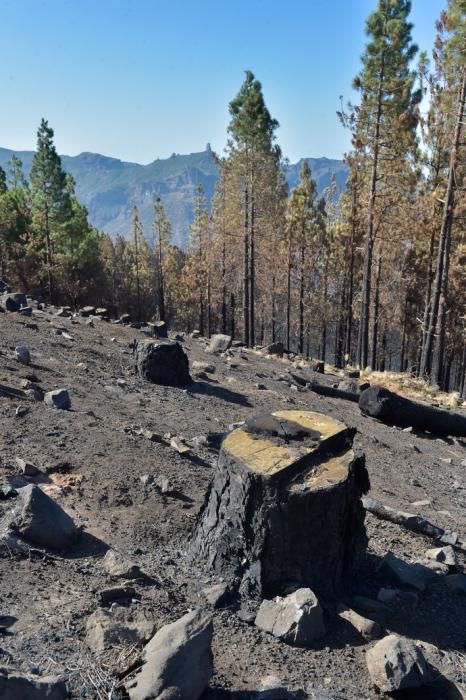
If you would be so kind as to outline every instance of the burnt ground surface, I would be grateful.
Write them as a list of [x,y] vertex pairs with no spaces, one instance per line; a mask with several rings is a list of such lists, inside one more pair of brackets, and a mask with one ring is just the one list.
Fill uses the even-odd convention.
[[[151,385],[135,375],[131,343],[142,331],[96,320],[92,329],[83,319],[58,318],[51,312],[36,313],[29,319],[14,313],[0,315],[0,383],[19,388],[22,380],[33,375],[44,390],[69,388],[72,404],[70,411],[54,410],[37,401],[0,397],[0,475],[3,482],[17,473],[16,456],[29,460],[46,473],[33,479],[82,526],[86,535],[67,555],[34,549],[25,557],[3,550],[0,559],[0,614],[18,619],[0,638],[1,665],[38,674],[64,674],[75,698],[121,697],[114,674],[123,676],[137,658],[140,649],[119,647],[97,656],[86,649],[85,621],[97,608],[96,592],[115,584],[102,567],[101,558],[109,546],[130,555],[151,578],[135,583],[140,605],[158,626],[173,621],[204,599],[199,589],[210,581],[198,568],[191,568],[185,555],[187,539],[206,494],[217,457],[216,450],[195,445],[188,456],[137,434],[137,427],[186,438],[226,431],[230,425],[256,413],[283,408],[298,408],[322,411],[357,428],[355,446],[364,449],[372,486],[371,496],[402,510],[419,513],[441,527],[466,535],[464,444],[458,440],[405,432],[360,415],[357,404],[318,396],[308,390],[298,391],[279,379],[292,365],[245,350],[233,349],[230,357],[207,355],[207,340],[186,338],[182,344],[190,359],[214,363],[216,373],[183,389]],[[365,651],[371,645],[339,619],[331,602],[325,608],[327,635],[314,649],[292,648],[243,621],[229,608],[214,611],[214,673],[204,700],[256,698],[255,691],[272,683],[291,690],[306,689],[310,697],[343,700],[380,697],[371,685],[365,662]],[[440,653],[427,646],[437,668],[452,680],[463,680],[466,639],[466,597],[449,591],[441,575],[428,589],[373,615],[389,630],[438,646]],[[391,551],[410,562],[422,557],[433,541],[367,515],[369,549],[365,567],[355,585],[355,593],[375,599],[382,582],[377,568],[384,554]],[[173,485],[172,494],[162,494],[158,488],[147,489],[139,478],[146,474],[168,477]],[[25,342],[32,353],[31,365],[23,366],[14,359],[14,346]],[[331,384],[335,377],[315,375],[307,368],[300,372]],[[27,408],[25,415],[16,415],[18,404]],[[72,339],[55,334],[62,328]],[[9,503],[0,501],[0,512]],[[465,559],[459,554],[460,571]]]

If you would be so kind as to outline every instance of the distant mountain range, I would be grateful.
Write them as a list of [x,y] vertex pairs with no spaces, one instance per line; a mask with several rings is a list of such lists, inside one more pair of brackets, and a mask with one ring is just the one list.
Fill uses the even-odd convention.
[[[128,237],[130,232],[132,206],[137,204],[147,239],[152,239],[153,203],[155,198],[160,196],[172,225],[173,242],[185,248],[193,214],[192,203],[196,188],[199,184],[203,186],[207,200],[211,199],[218,173],[211,150],[208,145],[204,151],[187,155],[173,154],[169,159],[158,159],[146,165],[128,162],[98,154],[85,152],[75,156],[61,156],[64,169],[73,175],[76,182],[76,192],[79,199],[87,208],[91,224],[115,237],[118,233]],[[347,175],[347,168],[343,161],[324,158],[307,158],[320,194],[328,186],[334,174],[339,187],[344,189]],[[25,174],[29,174],[33,156],[33,151],[15,151],[0,147],[0,166],[7,170],[9,158],[14,154],[22,160]],[[298,163],[288,165],[286,176],[290,188],[297,186],[302,159]]]

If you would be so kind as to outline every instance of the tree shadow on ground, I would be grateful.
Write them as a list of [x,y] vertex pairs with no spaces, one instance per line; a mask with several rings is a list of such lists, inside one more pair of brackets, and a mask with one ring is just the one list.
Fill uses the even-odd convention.
[[252,406],[252,405],[244,394],[230,390],[220,386],[205,382],[194,382],[188,389],[191,394],[200,394],[209,396],[242,406]]
[[401,585],[379,571],[383,557],[368,552],[354,586],[354,593],[374,601],[377,607],[377,594],[381,587],[402,590],[405,594],[384,605],[379,603],[378,612],[370,612],[357,604],[354,599],[348,598],[347,602],[359,613],[379,623],[389,632],[430,643],[445,650],[460,651],[466,647],[466,596],[451,591],[445,582],[445,575],[437,574],[428,582],[424,591],[417,590]]

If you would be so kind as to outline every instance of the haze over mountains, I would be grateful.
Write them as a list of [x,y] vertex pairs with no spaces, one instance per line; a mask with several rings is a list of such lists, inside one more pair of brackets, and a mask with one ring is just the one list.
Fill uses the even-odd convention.
[[[218,173],[211,149],[208,145],[204,151],[183,155],[173,154],[169,159],[158,159],[146,165],[129,162],[94,153],[84,152],[76,156],[61,156],[64,169],[72,175],[76,182],[76,194],[88,209],[90,222],[100,230],[115,236],[121,234],[128,238],[130,232],[132,206],[137,205],[146,236],[150,242],[152,238],[153,200],[160,195],[172,225],[174,243],[185,248],[192,219],[192,204],[197,185],[202,184],[208,201],[212,197]],[[344,188],[347,175],[347,168],[343,161],[325,158],[307,158],[320,194],[329,185],[333,174],[339,187]],[[0,147],[0,166],[7,171],[9,158],[14,154],[22,160],[25,174],[29,175],[34,151],[15,151]],[[298,183],[301,160],[288,166],[286,176],[290,189]]]

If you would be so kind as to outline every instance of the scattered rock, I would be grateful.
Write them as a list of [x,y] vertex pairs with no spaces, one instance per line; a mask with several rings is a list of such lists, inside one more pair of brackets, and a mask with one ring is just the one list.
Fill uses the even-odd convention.
[[222,607],[227,601],[229,597],[230,592],[228,586],[224,583],[219,583],[203,588],[202,592],[210,605],[215,609]]
[[374,621],[362,616],[353,610],[344,606],[340,606],[338,613],[339,617],[351,624],[365,639],[374,639],[379,637],[383,634],[383,630],[380,624]]
[[215,365],[206,362],[195,360],[192,363],[192,369],[197,372],[197,371],[201,371],[212,374],[216,371]]
[[276,355],[282,358],[285,350],[284,346],[282,342],[274,342],[263,348],[263,350],[266,354],[271,355]]
[[420,564],[410,564],[399,558],[390,552],[384,558],[381,565],[381,573],[385,575],[399,584],[422,591],[426,589],[427,583],[435,577],[435,573]]
[[106,589],[99,591],[98,596],[98,600],[100,605],[107,605],[115,601],[125,601],[134,599],[136,595],[135,589],[129,586],[127,587],[114,587]]
[[455,567],[457,564],[457,560],[455,552],[451,545],[443,547],[430,549],[426,551],[425,558],[440,562],[450,567]]
[[64,318],[68,318],[71,317],[71,312],[69,308],[67,307],[62,307],[57,311],[55,315],[58,317]]
[[19,470],[21,474],[28,477],[32,477],[37,475],[41,473],[40,469],[32,463],[16,456],[15,460]]
[[108,574],[116,578],[132,579],[140,577],[143,575],[138,565],[133,561],[115,550],[111,549],[107,551],[107,552],[102,561],[103,567]]
[[190,447],[179,437],[173,436],[170,441],[170,446],[174,449],[180,454],[186,454],[190,452]]
[[146,700],[150,698],[159,698],[165,700],[198,700],[204,691],[213,673],[213,664],[211,646],[213,629],[211,619],[199,611],[193,611],[171,624],[162,627],[147,644],[143,652],[143,665],[133,680],[126,685],[130,700]]
[[88,619],[86,625],[86,642],[94,652],[98,653],[116,645],[129,645],[145,643],[153,635],[155,627],[154,621],[147,618],[142,611],[120,606],[113,606],[111,610],[98,609]]
[[7,311],[11,312],[15,312],[19,311],[22,306],[27,306],[27,299],[25,294],[21,293],[8,293],[2,295],[1,300],[1,304],[3,308]]
[[403,591],[399,589],[381,588],[377,595],[377,600],[384,604],[388,604],[400,602],[406,603],[409,607],[414,608],[417,606],[418,600],[417,594],[411,591]]
[[46,392],[44,396],[44,403],[49,406],[57,409],[64,410],[69,410],[71,406],[71,402],[68,390],[64,389],[59,389],[47,392]]
[[189,373],[189,364],[187,356],[179,343],[169,340],[152,341],[146,340],[138,340],[135,345],[136,363],[137,372],[145,379],[153,383],[168,386],[181,387],[192,382]]
[[410,688],[416,688],[425,684],[428,679],[427,665],[423,654],[419,647],[412,641],[406,638],[391,634],[376,643],[366,654],[367,667],[372,681],[377,688],[384,692],[393,692]]
[[20,345],[15,348],[15,358],[21,363],[27,365],[29,364],[31,359],[30,355],[30,351],[26,345]]
[[37,545],[58,550],[67,549],[79,539],[80,532],[69,515],[64,510],[39,488],[33,484],[29,484],[20,490],[19,494],[20,498],[19,511],[14,510],[9,524],[21,537]]
[[40,677],[23,674],[8,668],[0,668],[0,697],[4,700],[65,700],[68,696],[68,690],[65,681],[51,677]]
[[306,646],[315,640],[325,635],[325,629],[322,608],[314,593],[308,588],[302,588],[285,597],[277,597],[272,600],[264,600],[261,604],[255,619],[256,626],[290,644],[300,646]]
[[344,371],[345,376],[349,379],[359,379],[361,374],[360,370],[347,367]]
[[211,337],[210,343],[206,351],[213,354],[218,354],[226,351],[230,348],[232,340],[231,336],[222,334],[216,334]]
[[323,362],[319,360],[314,363],[311,368],[312,370],[313,371],[317,373],[324,374],[325,368],[324,360]]

